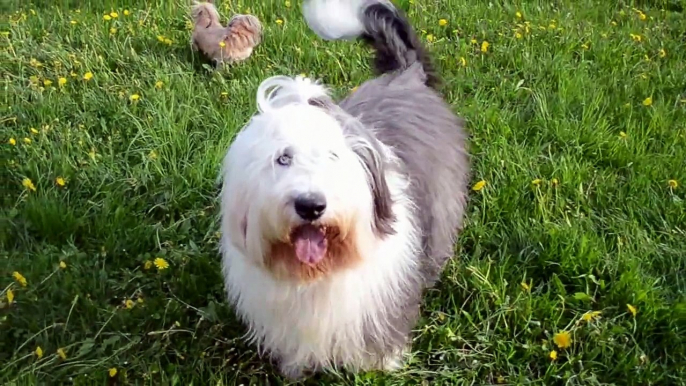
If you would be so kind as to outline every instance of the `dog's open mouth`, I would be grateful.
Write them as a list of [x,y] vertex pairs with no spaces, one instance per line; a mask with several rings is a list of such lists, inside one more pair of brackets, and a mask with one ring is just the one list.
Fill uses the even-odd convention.
[[326,256],[328,244],[327,237],[327,228],[324,226],[310,224],[306,224],[297,227],[293,230],[290,236],[291,243],[293,244],[296,257],[300,262],[310,265],[316,265]]

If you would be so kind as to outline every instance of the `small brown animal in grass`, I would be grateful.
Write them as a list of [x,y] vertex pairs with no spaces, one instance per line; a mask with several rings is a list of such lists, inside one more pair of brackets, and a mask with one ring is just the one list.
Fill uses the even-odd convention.
[[254,47],[260,43],[262,35],[262,26],[258,18],[252,15],[238,14],[233,16],[226,27],[221,24],[219,13],[211,0],[206,2],[194,2],[191,12],[194,25],[191,41],[193,50],[200,51],[215,62],[215,65],[240,62],[245,60],[252,54]]

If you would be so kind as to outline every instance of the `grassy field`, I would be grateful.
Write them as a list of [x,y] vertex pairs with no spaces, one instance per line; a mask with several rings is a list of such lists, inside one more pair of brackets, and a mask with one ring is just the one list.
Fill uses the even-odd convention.
[[[324,374],[309,383],[372,385],[535,384],[598,384],[680,385],[686,384],[686,30],[685,1],[645,1],[634,4],[584,0],[471,2],[414,0],[402,2],[435,58],[445,80],[443,92],[458,113],[469,121],[474,183],[466,226],[441,285],[429,292],[408,365],[396,374]],[[217,73],[190,51],[186,0],[146,2],[9,2],[2,6],[0,136],[0,384],[172,384],[185,385],[282,384],[273,367],[240,339],[245,331],[225,302],[217,248],[217,177],[219,164],[233,136],[255,110],[254,95],[259,81],[271,75],[304,73],[323,80],[340,96],[370,77],[369,51],[359,43],[324,43],[305,27],[298,1],[219,1],[225,19],[235,12],[252,12],[265,23],[265,39],[247,63]]]

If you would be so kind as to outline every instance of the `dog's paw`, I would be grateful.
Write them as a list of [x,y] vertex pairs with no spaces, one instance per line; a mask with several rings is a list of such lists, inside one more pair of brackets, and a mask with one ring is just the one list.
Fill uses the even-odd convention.
[[384,356],[381,362],[381,370],[388,372],[394,372],[401,369],[405,366],[406,357],[409,352],[409,348],[403,348],[391,354]]
[[279,365],[279,371],[282,376],[292,381],[301,381],[303,380],[308,376],[304,368],[299,366],[293,366]]
[[404,357],[401,355],[395,355],[395,356],[384,358],[381,369],[386,372],[394,372],[403,368],[404,366]]

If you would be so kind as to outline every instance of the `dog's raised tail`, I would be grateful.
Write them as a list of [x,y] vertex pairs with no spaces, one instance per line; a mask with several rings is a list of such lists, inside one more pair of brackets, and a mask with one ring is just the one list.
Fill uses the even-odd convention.
[[196,27],[197,28],[206,28],[212,25],[220,24],[220,16],[212,0],[207,0],[205,1],[194,1],[191,10],[191,16]]
[[416,33],[403,12],[392,4],[390,0],[305,0],[303,4],[303,14],[308,25],[317,35],[326,40],[350,40],[356,38],[361,38],[372,46],[376,52],[374,67],[381,74],[406,69],[418,61],[422,64],[426,77],[426,84],[431,87],[436,87],[439,82],[437,74],[429,56]]

